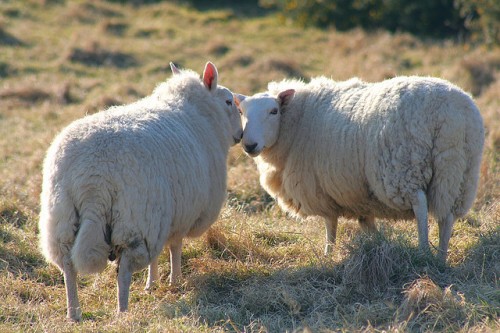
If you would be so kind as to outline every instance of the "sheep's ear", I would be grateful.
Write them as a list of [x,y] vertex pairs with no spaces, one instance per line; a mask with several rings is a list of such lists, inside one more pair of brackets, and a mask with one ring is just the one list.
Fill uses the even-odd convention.
[[237,107],[239,107],[241,102],[247,97],[244,95],[233,93],[233,98],[235,103]]
[[293,89],[290,89],[283,91],[278,94],[278,102],[281,110],[291,99],[292,99],[295,93],[295,90]]
[[180,74],[180,71],[178,67],[176,67],[176,65],[172,62],[170,62],[170,67],[172,71],[173,75],[176,75]]
[[203,81],[208,90],[213,91],[215,91],[217,87],[217,83],[218,73],[216,68],[215,65],[210,62],[207,62],[203,73]]

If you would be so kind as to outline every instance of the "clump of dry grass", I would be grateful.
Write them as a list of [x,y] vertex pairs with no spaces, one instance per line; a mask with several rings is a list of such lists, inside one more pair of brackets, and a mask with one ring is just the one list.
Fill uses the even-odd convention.
[[24,46],[24,44],[21,39],[20,39],[16,37],[10,33],[4,28],[3,24],[0,23],[0,45],[3,46],[15,47],[16,46]]
[[299,78],[304,77],[304,75],[300,68],[299,64],[294,60],[290,58],[276,57],[270,57],[268,58],[260,58],[255,64],[253,69],[255,72],[262,73],[277,72],[286,77],[290,77]]
[[5,99],[13,99],[30,104],[38,103],[52,98],[51,92],[41,88],[30,86],[23,86],[14,88],[8,88],[0,91],[0,98]]
[[109,66],[119,68],[126,68],[136,66],[139,64],[133,55],[118,51],[112,51],[102,48],[97,41],[89,42],[84,48],[75,47],[71,49],[65,58],[70,61],[73,62],[81,63],[88,66]]
[[463,294],[457,292],[453,292],[451,285],[443,289],[428,277],[421,277],[409,284],[403,291],[404,299],[398,310],[402,320],[407,322],[406,327],[411,330],[415,330],[424,331],[429,330],[433,331],[447,329],[455,331],[459,329],[463,326],[466,319],[465,298]]
[[342,277],[343,281],[359,293],[365,295],[378,294],[383,293],[392,288],[397,288],[403,283],[416,277],[424,267],[427,269],[432,266],[435,270],[436,264],[432,257],[428,255],[420,253],[416,248],[412,248],[408,241],[401,237],[398,239],[391,239],[392,236],[385,234],[385,229],[380,232],[372,235],[366,235],[361,233],[354,237],[353,241],[343,244],[342,251],[345,255],[345,259],[341,261],[340,266],[342,269]]
[[255,59],[254,55],[250,54],[233,53],[233,54],[225,58],[225,60],[223,64],[224,67],[232,68],[233,67],[247,67],[252,64],[255,60]]
[[103,19],[107,18],[116,17],[122,17],[121,13],[112,8],[106,4],[106,2],[99,1],[97,2],[91,2],[82,1],[78,2],[75,2],[66,7],[63,13],[62,18],[68,22],[68,23],[77,21],[82,23],[89,24],[98,22]]
[[[496,126],[500,121],[500,98],[498,98],[498,91],[500,91],[500,77],[487,88],[477,100],[484,122],[487,131],[486,138],[486,147],[494,154],[500,154],[500,126]],[[497,162],[497,159],[493,160]]]
[[87,114],[92,114],[106,109],[112,106],[120,105],[125,104],[120,100],[115,97],[106,95],[102,95],[104,96],[98,98],[87,105],[85,109]]
[[123,36],[129,27],[129,24],[123,22],[107,20],[104,20],[104,21],[100,23],[100,30],[104,32],[105,33],[111,34],[117,36]]
[[215,57],[219,57],[224,55],[229,52],[231,48],[225,42],[221,41],[212,41],[206,44],[206,53],[210,55]]
[[493,83],[498,79],[495,75],[496,70],[500,69],[500,57],[493,56],[487,57],[470,56],[463,59],[459,64],[459,65],[464,71],[468,79],[468,84],[464,88],[471,92],[475,96],[479,96]]

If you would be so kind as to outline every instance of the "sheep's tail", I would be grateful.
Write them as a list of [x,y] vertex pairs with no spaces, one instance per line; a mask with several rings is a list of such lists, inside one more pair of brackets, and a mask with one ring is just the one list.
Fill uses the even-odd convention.
[[98,273],[104,270],[107,264],[107,260],[110,254],[111,246],[106,240],[110,233],[107,227],[105,217],[94,216],[90,217],[82,217],[81,221],[74,245],[71,251],[71,258],[75,268],[80,274],[87,274]]
[[73,263],[76,269],[79,273],[86,274],[100,272],[105,268],[110,251],[110,246],[106,241],[106,235],[108,235],[105,218],[100,219],[93,214],[91,218],[79,216],[78,212],[69,196],[61,192],[55,192],[52,186],[47,182],[42,193],[41,208],[39,223],[41,251],[48,260],[58,266],[61,271],[63,270],[63,262],[64,258],[70,256]]
[[464,151],[466,159],[466,169],[463,176],[463,181],[461,189],[461,194],[454,206],[454,214],[457,218],[465,216],[466,214],[472,206],[477,193],[480,173],[481,162],[485,137],[483,122],[479,111],[471,99],[470,101],[471,107],[467,116],[467,121],[465,131],[465,142]]
[[78,226],[78,216],[72,202],[69,197],[63,193],[56,193],[51,185],[49,181],[44,181],[44,186],[41,197],[41,209],[39,221],[39,233],[40,247],[43,254],[46,259],[56,265],[62,272],[63,268],[63,258],[69,255],[74,243],[76,231]]
[[484,142],[484,132],[483,123],[479,111],[471,99],[467,98],[457,101],[455,113],[460,106],[463,112],[461,116],[462,121],[455,122],[453,126],[442,126],[435,141],[435,154],[433,158],[433,178],[429,190],[430,199],[429,203],[430,209],[437,219],[444,219],[451,213],[457,218],[463,217],[472,206],[477,190],[479,179],[479,172]]

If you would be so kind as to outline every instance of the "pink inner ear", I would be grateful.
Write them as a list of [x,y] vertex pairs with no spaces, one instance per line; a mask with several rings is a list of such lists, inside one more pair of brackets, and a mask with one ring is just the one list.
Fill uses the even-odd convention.
[[217,78],[217,71],[215,67],[212,63],[208,62],[205,68],[203,78],[204,83],[206,87],[210,90],[212,90],[215,81],[216,84]]
[[278,99],[280,103],[280,106],[282,106],[287,103],[293,97],[295,93],[295,90],[293,89],[290,89],[283,91],[278,95]]

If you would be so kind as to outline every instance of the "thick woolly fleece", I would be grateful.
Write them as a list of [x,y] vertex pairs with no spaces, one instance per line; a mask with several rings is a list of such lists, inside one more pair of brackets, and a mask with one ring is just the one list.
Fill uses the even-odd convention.
[[371,216],[394,219],[415,217],[411,206],[419,202],[418,193],[422,191],[426,194],[429,211],[439,220],[446,219],[451,212],[455,218],[463,217],[470,208],[476,195],[484,138],[484,130],[481,116],[472,99],[457,87],[444,80],[424,77],[398,77],[378,83],[365,83],[356,78],[343,82],[336,82],[320,76],[309,83],[288,80],[270,83],[268,94],[275,96],[288,89],[296,89],[293,98],[282,107],[278,138],[274,145],[266,148],[256,158],[263,187],[276,198],[283,209],[298,216],[347,217]]
[[226,197],[226,164],[229,147],[234,143],[234,116],[242,129],[236,107],[225,108],[224,98],[233,99],[229,89],[218,86],[216,91],[210,91],[195,72],[183,71],[157,87],[152,95],[130,105],[115,107],[73,122],[58,135],[48,151],[44,164],[39,227],[41,248],[46,258],[63,270],[65,258],[69,255],[77,272],[85,274],[100,272],[106,267],[108,257],[126,258],[132,271],[143,268],[159,255],[166,243],[180,240],[186,236],[199,236],[215,221]]

